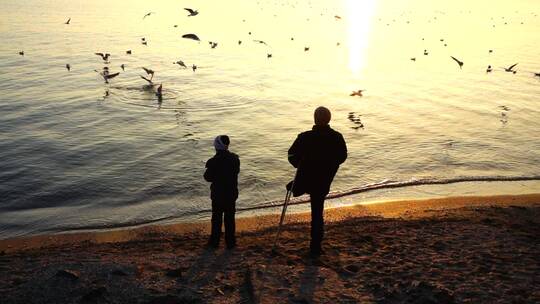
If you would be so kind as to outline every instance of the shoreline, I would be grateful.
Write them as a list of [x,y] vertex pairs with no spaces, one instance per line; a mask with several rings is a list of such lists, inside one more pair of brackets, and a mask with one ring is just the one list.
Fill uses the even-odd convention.
[[[440,209],[454,209],[466,207],[485,206],[507,206],[511,205],[526,206],[540,202],[540,193],[530,193],[532,194],[480,196],[455,196],[414,200],[400,200],[378,201],[365,204],[360,204],[329,208],[325,208],[325,223],[338,222],[353,217],[376,217],[389,218],[412,217],[423,217],[422,213],[429,214],[429,210]],[[28,250],[46,247],[65,245],[71,245],[83,242],[88,242],[97,244],[106,243],[126,242],[134,240],[143,239],[148,235],[161,234],[180,235],[187,234],[204,235],[209,233],[210,223],[209,219],[197,221],[169,224],[151,224],[133,227],[124,227],[110,230],[98,231],[83,231],[65,232],[53,234],[45,234],[4,239],[0,240],[0,253],[5,253]],[[237,216],[236,221],[236,227],[237,233],[250,232],[277,227],[279,221],[280,213],[263,215]],[[289,208],[284,224],[310,223],[310,212],[295,212]]]

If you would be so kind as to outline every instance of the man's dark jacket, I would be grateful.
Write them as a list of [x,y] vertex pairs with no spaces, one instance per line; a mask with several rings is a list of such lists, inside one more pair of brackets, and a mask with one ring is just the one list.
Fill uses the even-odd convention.
[[291,164],[298,169],[295,184],[293,191],[294,196],[298,196],[305,193],[314,194],[321,194],[325,195],[329,192],[330,186],[339,167],[347,158],[347,148],[343,136],[338,132],[328,126],[322,126],[314,125],[312,130],[300,133],[288,151],[288,159]]
[[211,199],[215,201],[234,202],[238,196],[238,184],[237,180],[240,169],[240,164],[239,157],[234,153],[224,150],[218,150],[215,155],[206,162],[206,170],[204,174],[205,181],[211,182]]

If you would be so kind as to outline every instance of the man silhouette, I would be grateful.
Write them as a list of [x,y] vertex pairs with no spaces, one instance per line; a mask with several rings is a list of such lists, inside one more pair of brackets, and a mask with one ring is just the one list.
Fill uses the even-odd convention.
[[331,112],[326,107],[318,107],[314,113],[314,120],[315,124],[310,131],[302,132],[296,139],[288,151],[288,160],[293,166],[297,168],[297,172],[293,192],[294,196],[298,196],[306,193],[310,194],[311,204],[311,231],[310,254],[314,256],[323,254],[321,244],[324,232],[324,223],[323,214],[325,197],[329,192],[332,181],[339,167],[347,158],[347,148],[342,135],[330,127]]
[[225,230],[225,239],[227,248],[231,249],[236,246],[235,231],[235,204],[238,197],[238,176],[240,169],[240,163],[238,155],[227,150],[231,139],[226,135],[219,135],[214,140],[214,146],[217,153],[206,162],[206,170],[204,174],[205,181],[211,182],[212,215],[211,222],[211,234],[208,243],[208,247],[218,248],[220,240],[222,223],[224,218]]

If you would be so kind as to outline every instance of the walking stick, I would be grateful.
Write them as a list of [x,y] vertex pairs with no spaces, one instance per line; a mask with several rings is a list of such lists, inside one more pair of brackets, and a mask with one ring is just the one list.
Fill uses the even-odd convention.
[[296,180],[298,169],[293,180],[291,184],[291,186],[290,191],[288,188],[287,190],[284,202],[280,220],[277,233],[272,248],[272,253],[276,253],[276,251],[275,250],[278,242],[285,216],[288,204],[293,193],[294,185]]

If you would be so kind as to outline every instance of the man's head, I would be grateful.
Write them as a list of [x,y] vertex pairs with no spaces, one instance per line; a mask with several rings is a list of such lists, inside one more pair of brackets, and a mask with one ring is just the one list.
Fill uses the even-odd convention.
[[330,110],[322,106],[320,106],[315,110],[314,115],[314,119],[315,125],[320,126],[325,126],[329,124],[331,118],[331,114]]
[[214,146],[216,150],[228,150],[228,147],[230,143],[230,140],[228,136],[226,135],[218,135],[214,140]]

